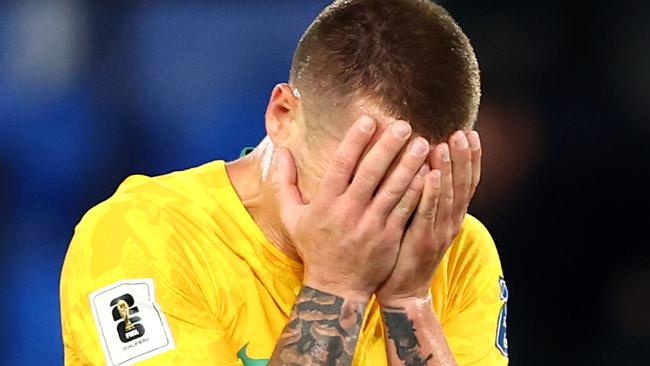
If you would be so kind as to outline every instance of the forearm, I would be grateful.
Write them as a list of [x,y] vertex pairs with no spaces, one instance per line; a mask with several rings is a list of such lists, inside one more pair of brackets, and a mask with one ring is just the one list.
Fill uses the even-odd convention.
[[351,365],[358,339],[363,319],[364,311],[368,301],[362,296],[339,296],[318,290],[308,286],[304,286],[297,298],[287,325],[277,343],[272,357],[270,361],[270,366],[289,365]]
[[392,366],[403,365],[409,366],[432,365],[457,365],[448,345],[440,323],[431,303],[431,297],[425,299],[421,299],[392,301],[381,304],[382,313],[384,320],[388,360]]

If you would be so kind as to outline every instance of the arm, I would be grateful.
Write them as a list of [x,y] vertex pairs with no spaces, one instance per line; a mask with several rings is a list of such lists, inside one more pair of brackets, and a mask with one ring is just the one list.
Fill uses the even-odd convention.
[[431,303],[430,286],[434,272],[460,229],[470,199],[478,183],[480,172],[480,141],[477,133],[473,132],[467,135],[459,131],[452,135],[449,146],[445,143],[437,146],[431,159],[432,172],[427,175],[423,193],[411,225],[406,232],[396,266],[391,276],[379,290],[377,296],[382,309],[386,331],[387,354],[392,365],[456,365],[439,321]]
[[[352,127],[337,149],[336,155],[328,168],[318,193],[308,205],[303,203],[296,185],[296,168],[289,152],[280,148],[275,151],[272,180],[278,199],[282,221],[305,266],[304,286],[297,298],[288,323],[277,344],[270,365],[351,365],[354,356],[365,308],[371,296],[390,274],[394,266],[408,219],[417,207],[424,183],[421,169],[430,147],[425,139],[417,138],[406,148],[407,152],[400,157],[395,169],[388,173],[390,167],[407,143],[411,130],[405,122],[397,121],[386,130],[358,164],[365,149],[372,139],[376,125],[372,119],[363,118]],[[364,120],[370,124],[363,127]]]
[[136,362],[140,365],[238,365],[236,350],[231,347],[229,336],[199,287],[201,283],[193,267],[179,248],[202,245],[188,236],[179,237],[173,225],[179,221],[174,212],[165,210],[148,199],[135,198],[131,200],[113,199],[92,210],[80,223],[68,251],[61,279],[61,309],[65,355],[65,365],[109,365]]
[[358,297],[350,296],[346,298],[305,286],[299,294],[285,330],[276,346],[276,352],[270,365],[351,365],[360,331],[364,313],[368,300],[364,297]]
[[395,302],[390,305],[382,304],[382,313],[385,325],[387,350],[391,365],[401,365],[414,366],[425,365],[432,361],[439,365],[456,365],[448,345],[438,318],[433,308],[430,296],[423,299],[408,299]]

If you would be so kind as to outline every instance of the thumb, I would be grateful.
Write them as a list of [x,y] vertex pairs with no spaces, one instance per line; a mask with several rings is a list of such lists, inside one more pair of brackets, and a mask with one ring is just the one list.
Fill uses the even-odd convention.
[[280,206],[280,210],[283,220],[291,218],[288,216],[295,216],[304,204],[300,193],[297,186],[297,171],[293,157],[288,149],[280,147],[275,149],[272,163],[271,182],[275,193],[278,199]]

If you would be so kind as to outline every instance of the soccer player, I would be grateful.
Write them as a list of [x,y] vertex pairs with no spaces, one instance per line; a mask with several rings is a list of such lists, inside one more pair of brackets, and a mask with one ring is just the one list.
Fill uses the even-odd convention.
[[481,148],[478,133],[471,131],[478,112],[480,89],[478,64],[467,37],[444,9],[426,0],[352,0],[336,2],[324,10],[305,32],[294,55],[289,83],[275,86],[265,116],[267,136],[251,154],[232,162],[215,161],[195,168],[158,177],[132,176],[125,181],[113,196],[88,212],[78,226],[66,257],[61,282],[61,306],[66,365],[418,365],[504,365],[508,363],[505,330],[507,292],[496,248],[485,227],[465,212],[479,180]]

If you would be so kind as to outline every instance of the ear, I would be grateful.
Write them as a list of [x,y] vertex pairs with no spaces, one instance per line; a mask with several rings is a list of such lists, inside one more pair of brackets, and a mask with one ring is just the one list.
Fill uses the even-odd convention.
[[300,106],[300,100],[294,93],[292,87],[285,83],[274,86],[267,108],[265,118],[266,131],[274,146],[279,147],[285,146],[297,127],[296,121]]

